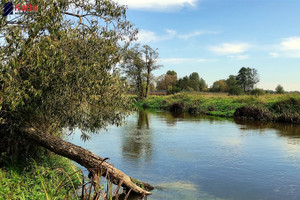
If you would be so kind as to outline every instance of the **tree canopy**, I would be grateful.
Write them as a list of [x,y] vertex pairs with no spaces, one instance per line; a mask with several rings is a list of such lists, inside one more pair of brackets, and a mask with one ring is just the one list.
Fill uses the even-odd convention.
[[121,64],[123,71],[126,75],[130,82],[132,82],[139,94],[139,98],[143,98],[147,96],[152,78],[152,71],[157,69],[161,67],[161,66],[157,64],[158,57],[159,55],[157,51],[157,49],[152,49],[150,46],[146,45],[141,46],[140,44],[135,44],[134,46],[127,50],[124,54]]
[[254,89],[255,83],[256,85],[259,81],[259,79],[258,74],[256,69],[247,67],[249,68],[242,67],[239,71],[237,77],[238,84],[241,86],[244,92],[248,92]]
[[66,127],[72,130],[77,127],[84,131],[92,131],[98,128],[103,128],[110,124],[119,124],[129,108],[128,99],[123,95],[125,87],[114,67],[120,60],[123,50],[135,36],[136,31],[126,17],[126,8],[111,1],[84,1],[44,0],[32,2],[38,6],[37,12],[22,13],[11,19],[4,17],[0,19],[0,35],[6,39],[0,49],[0,78],[1,82],[0,101],[0,111],[1,123],[9,126],[9,130],[25,126],[35,126],[50,132],[58,131]]

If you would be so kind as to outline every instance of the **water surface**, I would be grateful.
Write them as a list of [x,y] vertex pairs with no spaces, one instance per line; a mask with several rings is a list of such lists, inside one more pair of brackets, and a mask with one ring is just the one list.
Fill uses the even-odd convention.
[[89,141],[84,142],[80,140],[79,133],[75,133],[71,142],[84,147],[103,157],[109,157],[114,165],[129,175],[157,186],[159,186],[148,199],[152,200],[165,199],[184,199],[189,200],[196,199],[211,200],[215,199],[222,200],[263,200],[267,199],[274,200],[300,200],[300,125],[237,121],[210,117],[195,117],[184,114],[175,116],[166,112],[156,112],[140,111],[127,118],[126,123],[120,127],[110,126],[107,131],[101,131],[93,136]]

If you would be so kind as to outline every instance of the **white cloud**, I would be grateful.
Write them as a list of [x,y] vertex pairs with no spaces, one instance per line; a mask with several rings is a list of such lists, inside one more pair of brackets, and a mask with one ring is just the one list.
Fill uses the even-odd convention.
[[179,38],[185,40],[189,39],[192,37],[194,37],[206,34],[215,34],[218,32],[210,31],[196,31],[185,34],[178,34],[177,31],[171,29],[167,29],[165,30],[165,34],[159,35],[156,33],[152,31],[143,29],[140,29],[138,35],[137,34],[138,42],[145,43],[156,42],[173,39],[174,37]]
[[293,58],[300,58],[300,51],[298,52],[288,52],[286,53],[286,57]]
[[163,58],[159,59],[159,62],[163,64],[175,64],[173,65],[177,64],[192,63],[200,63],[212,61],[216,61],[214,60],[213,60],[202,58]]
[[142,29],[138,32],[137,38],[138,36],[138,41],[141,42],[148,43],[153,41],[157,41],[158,39],[158,37],[155,32],[150,31]]
[[176,31],[169,29],[166,30],[166,34],[164,35],[159,36],[154,32],[148,30],[142,29],[140,29],[137,36],[138,40],[138,42],[143,43],[157,42],[160,41],[172,39],[176,34]]
[[274,58],[275,58],[279,57],[279,53],[275,52],[270,52],[269,55]]
[[191,38],[191,37],[195,37],[203,34],[203,32],[199,31],[194,31],[194,32],[182,35],[177,36],[182,39],[186,39],[184,40]]
[[282,50],[300,50],[300,37],[290,37],[288,38],[284,38],[282,42],[280,44]]
[[113,0],[123,5],[128,5],[129,8],[133,9],[160,10],[168,10],[176,8],[180,8],[188,6],[191,7],[195,7],[196,5],[197,0]]
[[249,58],[249,55],[230,55],[232,56],[227,56],[230,58],[236,60],[244,60]]
[[178,37],[185,40],[190,39],[190,38],[206,34],[215,34],[218,32],[210,31],[195,31],[190,33],[179,35]]
[[220,54],[226,55],[233,54],[237,54],[245,52],[250,48],[250,45],[247,43],[222,43],[222,44],[215,46],[210,47],[210,50],[215,53]]
[[290,58],[300,58],[300,37],[289,37],[287,38],[283,38],[281,43],[278,45],[277,46],[278,50],[281,51],[284,56]]
[[174,30],[170,29],[166,29],[166,31],[169,35],[169,37],[171,37],[175,36],[177,32]]

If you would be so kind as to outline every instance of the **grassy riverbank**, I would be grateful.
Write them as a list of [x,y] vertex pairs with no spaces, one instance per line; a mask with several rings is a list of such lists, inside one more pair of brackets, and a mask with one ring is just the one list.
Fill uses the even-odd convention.
[[179,94],[164,96],[151,96],[146,99],[142,100],[136,102],[136,105],[141,108],[157,109],[162,110],[168,110],[172,112],[188,112],[192,114],[202,114],[225,117],[236,117],[251,118],[257,120],[275,121],[296,123],[300,123],[300,94],[271,94],[259,96],[248,95],[236,96],[229,96],[223,93],[177,93]]
[[[23,200],[30,199],[34,200],[47,199],[64,199],[69,196],[74,198],[68,198],[71,199],[76,199],[74,189],[77,188],[80,183],[79,175],[75,174],[71,176],[67,175],[74,173],[77,169],[71,161],[65,158],[52,154],[40,157],[37,162],[33,161],[25,164],[21,162],[9,162],[3,161],[3,165],[0,169],[0,199],[18,199]],[[63,186],[59,189],[58,189],[61,183]]]

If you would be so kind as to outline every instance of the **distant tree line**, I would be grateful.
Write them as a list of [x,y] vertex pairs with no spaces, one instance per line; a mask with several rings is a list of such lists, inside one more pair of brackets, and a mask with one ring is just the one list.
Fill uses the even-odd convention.
[[178,79],[177,71],[171,70],[168,71],[164,74],[156,77],[151,73],[155,70],[160,68],[161,66],[157,64],[159,55],[156,48],[154,49],[147,45],[136,44],[136,45],[128,50],[124,55],[125,55],[121,64],[122,69],[126,76],[127,82],[131,87],[131,91],[137,93],[140,98],[146,98],[150,90],[165,91],[169,94],[173,94],[179,92],[188,92],[190,91],[228,93],[230,95],[250,94],[258,96],[267,93],[276,93],[280,94],[285,93],[283,86],[279,85],[274,89],[276,91],[259,89],[255,87],[259,80],[259,76],[257,71],[255,68],[243,67],[238,71],[237,75],[231,75],[226,79],[216,80],[210,88],[208,86],[203,78],[196,72],[194,72],[189,75]]

